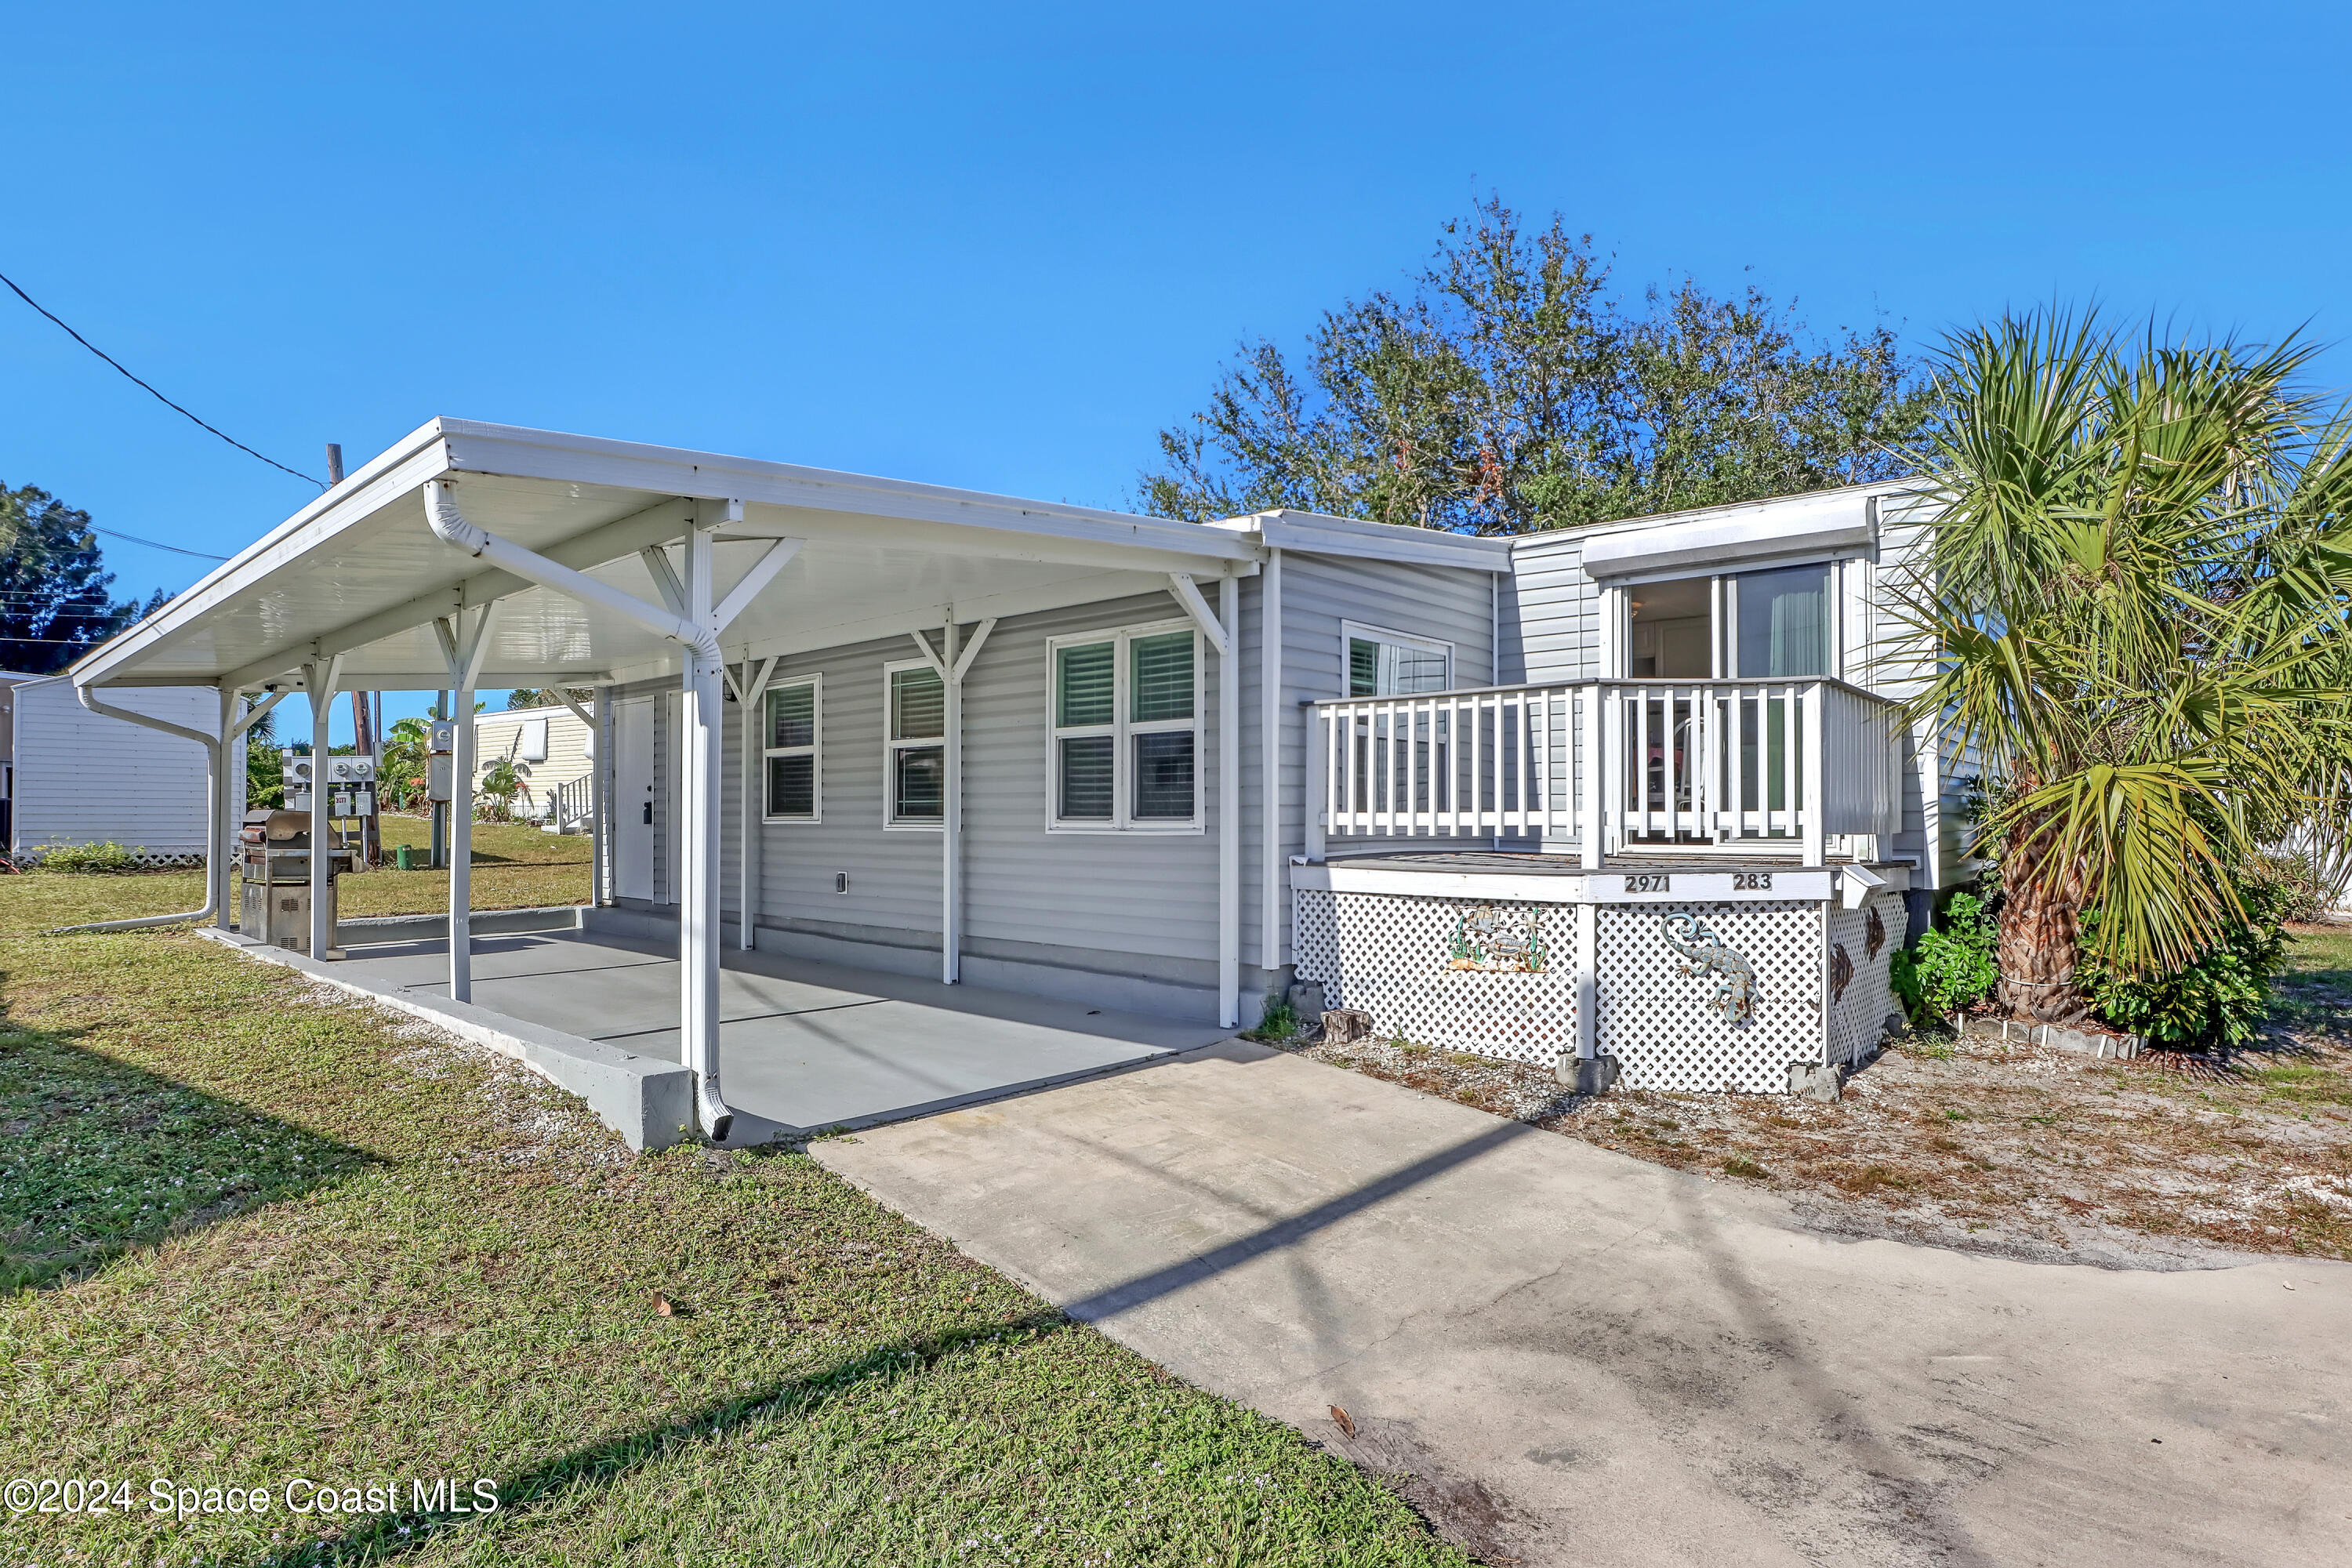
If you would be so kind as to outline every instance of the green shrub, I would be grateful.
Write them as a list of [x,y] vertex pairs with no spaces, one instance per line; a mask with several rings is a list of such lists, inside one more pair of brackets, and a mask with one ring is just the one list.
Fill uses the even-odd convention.
[[2258,854],[2249,879],[2278,889],[2282,899],[2276,909],[2277,919],[2284,921],[2307,922],[2318,920],[2330,900],[2311,858],[2293,851]]
[[[2286,940],[2280,924],[2298,897],[2294,881],[2258,864],[2236,880],[2236,893],[2249,921],[2233,927],[2223,942],[2181,970],[2154,977],[2126,977],[2102,967],[2092,967],[2084,988],[2098,1016],[2112,1026],[2164,1045],[2242,1047],[2255,1039],[2271,1005],[2270,980],[2284,967]],[[2085,938],[2095,931],[2098,913],[2093,910],[2084,916]]]
[[61,846],[45,850],[37,863],[38,870],[81,874],[115,874],[146,869],[142,849],[128,847],[110,841],[89,844]]
[[1270,994],[1265,1005],[1259,1023],[1251,1033],[1258,1038],[1275,1040],[1287,1039],[1299,1032],[1301,1019],[1285,994]]
[[1945,907],[1941,926],[1923,932],[1915,950],[1899,951],[1892,957],[1891,983],[1915,1025],[1938,1021],[1986,996],[1998,978],[1995,922],[1982,900],[1970,893],[1956,893]]

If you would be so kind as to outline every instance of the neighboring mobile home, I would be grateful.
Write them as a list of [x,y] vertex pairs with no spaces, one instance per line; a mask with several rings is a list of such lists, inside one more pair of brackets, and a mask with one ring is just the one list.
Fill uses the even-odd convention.
[[595,721],[592,709],[555,705],[488,711],[476,715],[477,777],[487,773],[502,760],[511,762],[523,788],[514,800],[515,816],[562,831],[585,831],[590,824]]
[[[56,848],[110,842],[137,850],[156,865],[194,861],[206,854],[206,753],[201,744],[88,710],[69,677],[0,675],[0,841],[18,863],[31,863]],[[123,700],[144,714],[196,727],[212,723],[217,700],[206,690],[166,689],[137,692]]]
[[[676,918],[685,965],[679,1023],[708,1126],[719,1123],[716,992],[721,939],[776,954],[1242,1026],[1297,980],[1411,1037],[1542,1062],[1581,1082],[1783,1090],[1872,1050],[1892,1007],[1886,966],[1935,890],[1958,876],[1949,777],[1894,704],[1921,677],[1887,588],[1917,529],[1904,486],[1869,486],[1510,542],[1281,511],[1198,526],[700,453],[443,419],[422,428],[73,671],[89,687],[204,686],[232,710],[289,689],[529,686],[593,687],[596,905]],[[463,903],[452,907],[451,995],[472,994]]]

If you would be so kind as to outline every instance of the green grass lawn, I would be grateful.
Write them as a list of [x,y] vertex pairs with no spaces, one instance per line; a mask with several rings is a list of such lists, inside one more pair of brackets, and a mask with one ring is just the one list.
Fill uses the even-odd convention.
[[[522,825],[476,824],[470,906],[479,910],[584,903],[590,896],[591,839],[585,836],[558,836]],[[32,929],[48,929],[78,921],[93,921],[174,912],[197,908],[205,898],[202,874],[194,869],[96,876],[39,871],[0,880],[9,894],[9,915]],[[339,878],[339,915],[342,918],[443,912],[448,908],[446,871],[401,871],[388,868]],[[385,850],[403,843],[428,845],[431,828],[425,818],[387,816],[381,819]]]
[[[172,906],[175,878],[47,876],[0,879],[0,1475],[128,1482],[130,1511],[6,1516],[0,1560],[11,1564],[194,1563],[1460,1563],[1393,1493],[1290,1430],[1174,1379],[867,1199],[801,1154],[632,1156],[572,1100],[510,1065],[176,931],[42,937],[58,923]],[[284,1489],[295,1479],[342,1487],[494,1481],[495,1512],[289,1513]],[[268,1513],[150,1512],[154,1480],[186,1488],[268,1488]]]

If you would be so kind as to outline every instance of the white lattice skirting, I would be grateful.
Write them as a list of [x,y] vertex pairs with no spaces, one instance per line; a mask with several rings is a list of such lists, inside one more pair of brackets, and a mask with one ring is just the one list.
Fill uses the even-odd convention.
[[[1894,1012],[1888,963],[1904,939],[1904,901],[1892,890],[1875,892],[1858,910],[1815,900],[1695,904],[1602,904],[1597,911],[1596,1050],[1617,1059],[1622,1086],[1684,1091],[1785,1092],[1792,1064],[1850,1063],[1869,1054]],[[1367,1011],[1382,1035],[1548,1067],[1577,1049],[1575,905],[1295,889],[1298,978],[1322,983],[1328,1004]],[[1670,940],[1669,917],[1691,916],[1754,972],[1749,1016],[1735,1022],[1718,1008],[1719,972],[1689,962]]]

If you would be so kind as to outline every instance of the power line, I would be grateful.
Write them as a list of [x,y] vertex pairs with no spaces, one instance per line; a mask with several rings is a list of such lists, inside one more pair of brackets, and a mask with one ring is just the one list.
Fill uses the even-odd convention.
[[0,274],[0,280],[23,300],[66,332],[78,342],[165,405],[222,440],[274,468],[326,489],[327,486],[320,480],[271,459],[226,434],[172,400],[84,338],[81,334],[37,302],[11,279]]
[[230,557],[199,552],[149,540],[109,529],[93,527],[91,531],[151,548],[215,562],[226,562]]

